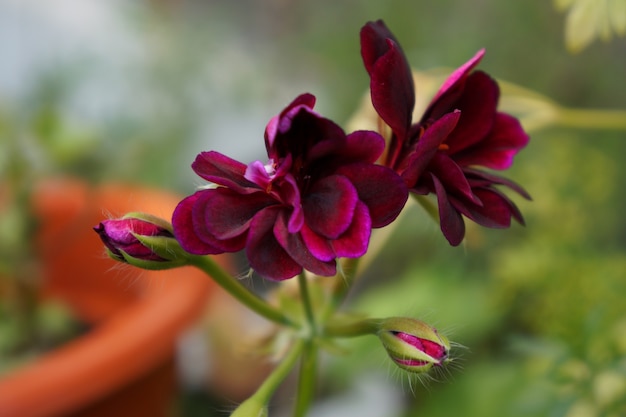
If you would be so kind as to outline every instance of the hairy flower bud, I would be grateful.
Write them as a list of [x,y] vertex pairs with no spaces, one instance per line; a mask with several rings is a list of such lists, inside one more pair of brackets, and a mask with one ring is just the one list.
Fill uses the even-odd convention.
[[408,318],[395,317],[383,320],[378,331],[378,336],[390,357],[400,368],[413,373],[423,373],[428,371],[434,366],[441,366],[449,360],[450,343],[446,337],[438,333],[436,329],[419,320]]
[[146,269],[168,269],[186,264],[185,253],[180,247],[173,234],[171,225],[164,220],[148,214],[140,213],[129,213],[121,218],[101,221],[94,229],[103,242],[110,257],[118,261],[128,263]]

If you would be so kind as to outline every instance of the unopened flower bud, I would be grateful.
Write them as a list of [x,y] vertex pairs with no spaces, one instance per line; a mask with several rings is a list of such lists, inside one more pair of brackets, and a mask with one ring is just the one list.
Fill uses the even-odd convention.
[[109,256],[116,260],[146,269],[166,269],[186,264],[185,253],[180,247],[173,234],[171,225],[163,219],[144,213],[130,213],[119,219],[104,220],[94,228],[105,245]]
[[441,366],[449,360],[450,343],[446,337],[438,333],[436,329],[419,320],[408,318],[393,317],[383,320],[379,326],[378,335],[391,359],[401,368],[407,371],[415,373],[423,373],[428,371],[434,366]]

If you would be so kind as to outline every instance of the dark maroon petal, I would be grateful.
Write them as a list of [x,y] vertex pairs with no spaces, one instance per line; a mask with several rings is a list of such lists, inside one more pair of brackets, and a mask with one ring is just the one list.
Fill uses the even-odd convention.
[[409,188],[414,186],[422,174],[441,145],[456,126],[462,113],[455,111],[444,115],[427,129],[417,143],[415,150],[400,169],[401,175]]
[[333,175],[322,179],[316,182],[303,198],[302,203],[306,224],[315,232],[325,237],[333,239],[338,237],[346,231],[352,222],[355,208],[357,202],[359,197],[354,187],[350,181],[343,176],[337,175]]
[[287,223],[287,217],[283,211],[278,216],[273,229],[275,238],[293,260],[307,270],[315,274],[323,276],[332,276],[336,274],[336,264],[335,260],[323,261],[317,258],[312,254],[299,233],[289,233]]
[[481,203],[474,194],[472,189],[462,169],[448,155],[443,152],[437,152],[432,159],[432,163],[429,165],[429,169],[438,179],[445,188],[447,193],[454,195],[459,198],[474,202],[476,205]]
[[309,160],[331,157],[343,165],[352,162],[367,162],[372,163],[376,162],[384,150],[385,144],[384,138],[377,133],[372,131],[356,131],[346,136],[345,140],[326,140],[317,144],[312,148],[309,156]]
[[362,28],[360,33],[361,49],[361,53],[364,65],[368,73],[371,73],[377,60],[388,51],[389,47],[386,39],[391,39],[397,44],[399,44],[391,32],[382,20],[379,20],[375,22],[369,22]]
[[351,157],[350,162],[353,161],[375,163],[383,152],[385,147],[385,141],[383,137],[376,132],[359,130],[361,131],[354,131],[347,136],[346,143],[346,160]]
[[202,213],[197,215],[202,217],[205,224],[205,228],[209,234],[219,240],[227,240],[240,235],[248,230],[251,220],[257,212],[266,207],[277,203],[278,202],[263,192],[259,192],[250,194],[239,194],[227,188],[218,188],[204,191],[198,199],[194,208],[194,212]]
[[389,126],[393,132],[402,141],[406,140],[407,134],[411,124],[413,110],[415,103],[415,96],[412,73],[404,55],[399,45],[390,39],[387,39],[388,51],[376,61],[370,75],[370,88],[372,103],[378,114]]
[[345,257],[354,258],[362,256],[367,252],[371,231],[371,220],[368,207],[363,202],[359,201],[355,210],[353,221],[348,230],[337,239],[331,242],[337,257]]
[[213,151],[199,153],[192,165],[193,170],[200,176],[206,180],[216,184],[230,188],[242,194],[257,191],[259,187],[245,178],[246,165],[217,152]]
[[273,229],[281,209],[277,207],[270,207],[262,210],[254,217],[251,223],[246,246],[246,254],[251,267],[255,271],[263,277],[274,280],[282,280],[290,278],[302,272],[302,266],[297,263],[283,248],[276,239]]
[[461,110],[461,117],[454,131],[451,133],[446,142],[451,155],[478,143],[486,137],[493,128],[496,116],[496,110],[499,97],[499,88],[496,82],[484,72],[476,71],[467,77],[464,88],[461,95],[453,104],[452,108],[442,110],[446,112],[457,109]]
[[368,206],[373,229],[385,226],[390,223],[398,216],[405,204],[408,197],[408,191],[403,179],[392,170],[384,166],[361,163],[357,163],[344,166],[337,170],[337,174],[345,176],[352,182],[358,193],[358,198]]
[[[214,219],[210,218],[211,211],[207,211],[207,206],[215,195],[218,189],[210,189],[212,190],[205,190],[201,192],[192,209],[191,215],[195,234],[198,238],[223,252],[235,252],[241,250],[245,246],[246,232],[247,228],[242,228],[241,233],[237,235],[232,233],[227,237],[218,237],[214,235],[211,228],[214,227]],[[228,189],[219,189],[221,192]]]
[[444,114],[454,110],[453,105],[463,90],[466,78],[469,73],[480,61],[485,54],[485,50],[481,49],[468,61],[465,64],[458,68],[448,77],[432,100],[424,115],[424,119],[433,118],[437,118]]
[[274,154],[274,142],[279,131],[283,131],[287,130],[289,126],[285,126],[286,123],[290,123],[292,116],[287,115],[295,109],[299,109],[303,107],[313,109],[316,99],[312,94],[306,93],[297,97],[279,114],[270,119],[266,127],[265,134],[266,149],[268,150],[268,154],[271,158],[275,158],[278,156]]
[[296,160],[307,161],[311,148],[320,142],[327,140],[341,140],[345,139],[345,134],[341,127],[329,119],[322,117],[310,108],[304,105],[300,105],[293,108],[281,115],[280,119],[276,121],[276,129],[266,133],[266,144],[269,157],[275,161],[280,161],[290,155]]
[[527,145],[529,137],[526,133],[517,119],[507,114],[502,113],[498,113],[491,131],[483,140],[471,147],[455,155],[454,158],[461,166],[476,165],[481,165],[489,168],[501,170],[507,169],[512,165],[514,157],[521,149]]
[[283,203],[291,207],[292,212],[289,218],[289,233],[295,233],[300,231],[305,221],[305,217],[299,188],[296,180],[291,174],[287,174],[281,182],[281,185],[279,193]]
[[473,204],[464,204],[460,202],[455,202],[455,206],[467,217],[471,220],[485,227],[496,228],[506,228],[510,227],[511,216],[515,218],[522,224],[525,224],[521,213],[514,203],[503,194],[495,189],[483,188],[475,189],[475,194],[482,200],[482,206],[478,206]]
[[464,168],[463,170],[472,188],[483,187],[489,187],[494,184],[499,185],[503,185],[511,189],[519,194],[523,197],[528,200],[532,199],[528,192],[518,184],[511,180],[489,173],[483,171],[470,168]]
[[440,222],[440,227],[445,237],[452,246],[458,246],[464,238],[465,232],[465,226],[464,221],[461,215],[450,202],[446,190],[436,176],[432,175],[432,179],[437,197]]
[[309,93],[304,93],[295,98],[291,103],[282,110],[278,117],[279,124],[277,129],[280,131],[285,131],[289,129],[291,120],[302,108],[311,110],[315,107],[316,100],[315,96]]
[[194,194],[182,200],[175,209],[172,216],[172,223],[175,235],[182,248],[188,252],[194,254],[214,254],[223,253],[224,251],[208,242],[199,238],[195,231],[197,225],[194,223],[192,214],[193,208],[197,200],[205,191],[199,191]]

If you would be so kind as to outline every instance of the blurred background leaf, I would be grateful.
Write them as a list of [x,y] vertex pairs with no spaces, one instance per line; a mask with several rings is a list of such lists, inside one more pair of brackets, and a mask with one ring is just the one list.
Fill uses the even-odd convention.
[[558,9],[563,10],[567,9],[565,31],[565,40],[567,48],[574,53],[579,52],[586,47],[597,38],[599,38],[606,42],[611,39],[613,35],[622,36],[626,35],[626,1],[622,0],[554,0]]

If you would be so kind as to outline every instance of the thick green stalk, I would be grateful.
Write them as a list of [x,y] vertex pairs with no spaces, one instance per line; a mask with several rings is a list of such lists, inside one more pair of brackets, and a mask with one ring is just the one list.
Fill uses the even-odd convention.
[[249,308],[267,319],[282,325],[297,327],[297,325],[277,309],[249,290],[233,277],[222,269],[213,259],[208,256],[190,256],[190,263],[203,271],[208,275],[219,285],[230,294]]
[[560,126],[567,127],[593,129],[622,130],[626,130],[626,111],[622,110],[597,110],[579,109],[559,108],[556,114],[556,118],[555,123]]
[[298,275],[298,281],[300,289],[300,293],[305,313],[306,318],[309,325],[310,337],[314,336],[317,330],[315,317],[308,289],[308,285],[306,275],[304,271]]
[[304,341],[305,345],[301,359],[297,396],[293,416],[296,417],[304,417],[308,411],[314,398],[316,381],[318,349],[316,342],[311,339]]
[[302,353],[307,342],[304,340],[297,340],[285,358],[279,364],[251,397],[244,401],[235,411],[231,416],[240,417],[249,417],[266,416],[268,403],[276,390],[292,369]]
[[344,300],[353,284],[356,277],[356,272],[360,258],[345,258],[341,260],[341,268],[334,278],[334,282],[330,290],[328,301],[319,315],[321,323],[324,323],[328,320]]
[[330,322],[325,325],[323,332],[323,336],[330,337],[354,337],[373,334],[376,334],[380,326],[381,320],[379,319],[364,319],[366,320],[361,320],[343,324],[338,324]]

